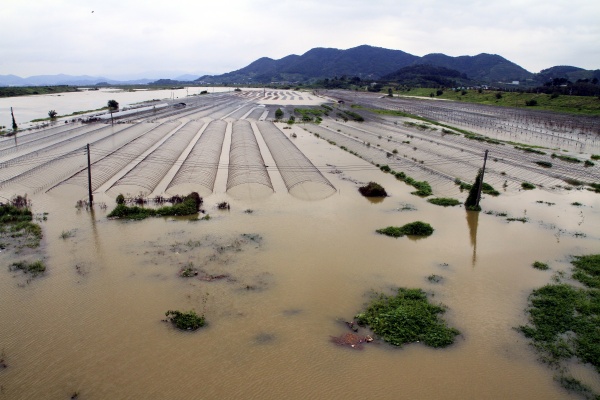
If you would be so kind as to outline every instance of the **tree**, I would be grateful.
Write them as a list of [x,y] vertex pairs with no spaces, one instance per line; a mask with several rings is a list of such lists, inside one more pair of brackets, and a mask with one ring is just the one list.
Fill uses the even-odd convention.
[[279,108],[278,108],[275,113],[276,120],[277,118],[278,120],[282,118],[284,114],[284,112]]
[[466,209],[472,211],[481,211],[481,208],[478,203],[478,195],[482,181],[482,170],[480,169],[476,178],[475,182],[470,189],[469,194],[464,204]]
[[109,100],[107,104],[109,111],[119,110],[119,103],[115,100]]
[[388,88],[388,95],[389,97],[393,97],[393,92],[392,88]]
[[48,113],[49,117],[52,119],[56,119],[56,118],[58,114],[55,110],[50,110]]

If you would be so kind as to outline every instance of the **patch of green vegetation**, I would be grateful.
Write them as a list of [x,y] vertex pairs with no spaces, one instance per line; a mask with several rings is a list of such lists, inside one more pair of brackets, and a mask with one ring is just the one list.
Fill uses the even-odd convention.
[[17,196],[11,201],[11,204],[4,204],[0,205],[0,237],[5,237],[8,242],[13,242],[19,238],[23,238],[24,242],[19,243],[19,246],[23,245],[32,248],[38,247],[43,236],[41,226],[33,222],[33,215],[29,208],[27,197]]
[[456,199],[452,198],[433,198],[426,200],[430,203],[437,205],[446,207],[451,206],[455,206],[460,204],[460,201]]
[[196,330],[201,327],[205,326],[205,316],[199,316],[195,311],[183,312],[175,310],[168,310],[165,314],[167,321],[171,322],[174,326],[181,330]]
[[[432,189],[430,185],[427,181],[414,181],[410,183],[410,184],[417,189],[416,191],[412,192],[410,193],[421,197],[426,197],[432,195],[433,193]],[[406,179],[405,182],[407,182],[408,183]]]
[[533,268],[540,270],[548,270],[549,268],[548,264],[539,261],[535,261],[532,265]]
[[442,276],[434,274],[427,276],[427,280],[432,283],[438,283],[442,282],[443,278]]
[[580,162],[582,161],[577,158],[570,156],[553,153],[551,156],[553,158],[557,158],[563,161],[573,163],[582,163]]
[[422,237],[430,236],[434,231],[430,224],[420,221],[416,221],[411,223],[406,224],[401,227],[390,226],[388,227],[376,230],[377,233],[397,238],[407,235],[412,236],[424,236]]
[[154,216],[181,216],[197,214],[201,205],[203,200],[196,192],[192,192],[185,197],[181,203],[174,204],[171,206],[166,206],[155,209],[136,206],[128,206],[123,203],[118,204],[107,216],[108,218],[125,219],[139,220]]
[[525,152],[543,155],[546,155],[547,153],[537,149],[533,147],[522,145],[515,145],[514,148],[517,149],[521,150]]
[[[529,317],[529,324],[518,328],[527,338],[531,339],[534,346],[543,356],[544,361],[553,364],[558,364],[562,361],[575,357],[582,362],[592,364],[600,373],[600,289],[600,253],[582,256],[576,256],[572,261],[574,268],[573,278],[583,283],[587,287],[579,288],[560,282],[560,277],[556,278],[557,284],[549,284],[532,292],[529,298],[529,305],[527,310]],[[561,385],[570,390],[587,393],[591,396],[589,389],[578,381],[564,375],[560,379]]]
[[574,269],[573,278],[579,281],[590,288],[600,289],[600,254],[594,254],[596,255],[576,256],[572,262]]
[[396,346],[416,342],[422,342],[431,347],[445,347],[453,343],[455,338],[460,332],[453,328],[448,327],[445,321],[439,316],[445,312],[444,306],[429,303],[426,294],[420,289],[413,289],[399,288],[396,295],[390,296],[380,294],[372,300],[365,311],[355,316],[358,324],[364,326],[369,326],[375,334],[379,335],[387,342]]
[[321,109],[317,108],[295,108],[294,111],[295,113],[300,114],[302,122],[314,122],[318,124],[322,121],[321,118],[325,111]]
[[588,183],[588,184],[592,189],[590,190],[596,193],[600,193],[600,183]]
[[589,157],[593,160],[600,160],[600,155],[593,154]]
[[528,218],[524,217],[518,218],[514,217],[510,217],[505,219],[509,222],[519,222],[526,223],[528,222]]
[[33,278],[45,272],[46,268],[45,264],[41,260],[37,260],[32,263],[28,263],[23,261],[15,262],[8,268],[12,271],[20,270],[27,274],[31,274]]
[[[600,114],[600,102],[598,102],[597,96],[582,96],[562,95],[553,98],[545,94],[541,93],[532,95],[528,100],[536,100],[537,104],[536,109],[540,109],[565,113],[592,115],[596,115]],[[476,90],[471,90],[461,97],[460,101],[467,102],[500,106],[505,107],[512,107],[527,108],[522,93],[516,92],[500,92],[489,90],[482,90],[481,93]],[[429,97],[430,93],[436,90],[431,88],[412,88],[407,92],[402,92],[402,96],[410,96]],[[445,91],[438,98],[456,101],[456,94],[452,91]]]
[[585,160],[584,162],[584,166],[587,167],[595,166],[595,163],[589,160]]
[[575,202],[571,203],[571,205],[576,206],[578,207],[583,205],[582,203],[578,202]]
[[523,182],[522,181],[521,186],[524,190],[532,190],[536,188],[536,186],[535,185],[528,182]]
[[365,186],[363,186],[358,189],[361,194],[366,197],[386,197],[387,193],[383,187],[379,184],[375,182],[370,182]]
[[567,390],[573,392],[581,394],[585,399],[596,400],[600,399],[600,395],[596,395],[590,387],[584,384],[580,381],[574,377],[561,375],[557,379],[561,386]]

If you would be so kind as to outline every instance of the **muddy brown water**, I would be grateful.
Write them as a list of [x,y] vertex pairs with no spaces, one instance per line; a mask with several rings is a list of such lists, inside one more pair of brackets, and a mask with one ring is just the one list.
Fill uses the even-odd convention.
[[[361,165],[365,167],[331,173],[336,167],[320,167],[338,192],[324,199],[308,201],[309,185],[302,196],[289,195],[280,176],[271,172],[275,193],[265,193],[249,187],[232,194],[225,193],[226,173],[219,169],[214,193],[203,198],[209,221],[193,221],[187,218],[157,218],[134,222],[107,220],[106,215],[114,205],[113,195],[97,194],[94,211],[74,207],[77,200],[85,197],[84,189],[70,185],[32,196],[34,213],[48,212],[42,246],[33,254],[3,250],[0,254],[0,348],[8,368],[0,371],[0,399],[67,398],[77,392],[80,399],[133,398],[345,399],[351,397],[373,398],[466,399],[553,399],[576,398],[553,381],[554,371],[541,363],[526,339],[513,328],[526,322],[524,311],[530,291],[549,282],[556,271],[570,272],[569,256],[599,252],[600,196],[586,191],[551,193],[538,190],[483,198],[483,210],[528,218],[528,223],[512,222],[495,215],[466,213],[462,207],[439,208],[409,193],[415,189],[296,127],[295,143],[315,165]],[[462,333],[451,347],[434,350],[416,342],[396,349],[384,343],[367,344],[362,352],[331,344],[330,337],[349,332],[339,319],[349,320],[362,309],[372,291],[391,293],[392,287],[423,287],[433,300],[449,307],[444,318]],[[163,321],[166,310],[195,310],[205,315],[209,325],[195,332],[180,332]],[[436,229],[432,237],[395,239],[375,234],[375,229],[417,221],[429,222]],[[44,258],[48,272],[30,282],[20,273],[7,271],[9,263],[21,259]],[[359,195],[357,182],[379,181],[391,195],[382,201],[372,203]],[[600,376],[587,366],[573,365],[573,374],[599,391]],[[191,262],[200,272],[199,277],[181,278],[177,273]],[[537,271],[530,266],[536,260],[549,263],[551,271]],[[427,275],[442,275],[442,283],[429,283]],[[231,210],[217,210],[217,202],[229,201]],[[226,274],[226,278],[208,281],[199,278]],[[63,240],[62,232],[73,232]]]

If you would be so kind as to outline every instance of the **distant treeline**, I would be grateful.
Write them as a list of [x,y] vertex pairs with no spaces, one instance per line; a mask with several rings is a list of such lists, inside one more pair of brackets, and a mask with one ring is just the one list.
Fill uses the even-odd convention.
[[56,86],[37,86],[15,87],[0,87],[0,98],[7,97],[24,96],[28,95],[47,94],[51,94],[69,92],[75,92],[79,91],[77,87],[73,86],[63,85]]

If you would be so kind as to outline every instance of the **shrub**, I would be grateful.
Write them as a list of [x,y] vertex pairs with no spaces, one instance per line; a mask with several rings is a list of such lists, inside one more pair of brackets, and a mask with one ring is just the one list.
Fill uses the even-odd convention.
[[359,188],[359,191],[363,196],[368,197],[385,197],[387,196],[387,192],[385,190],[382,186],[375,182],[369,182],[367,185]]
[[125,197],[121,194],[119,194],[116,198],[116,204],[125,204]]
[[200,316],[194,311],[185,312],[169,310],[165,314],[168,321],[181,330],[196,330],[201,327],[205,325],[205,320],[204,316]]
[[529,100],[528,99],[525,103],[526,106],[536,106],[538,105],[537,100],[533,99]]

